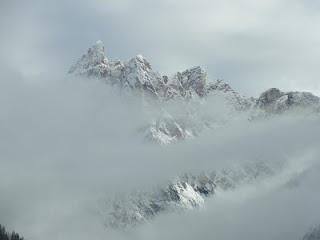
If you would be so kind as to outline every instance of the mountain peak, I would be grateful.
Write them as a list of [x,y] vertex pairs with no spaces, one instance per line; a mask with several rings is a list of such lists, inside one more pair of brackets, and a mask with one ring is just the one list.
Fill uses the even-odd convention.
[[143,95],[147,94],[158,100],[167,100],[179,98],[185,99],[189,99],[195,96],[202,98],[212,95],[223,95],[227,101],[238,110],[245,110],[253,107],[272,113],[278,113],[293,107],[312,107],[319,104],[319,98],[310,93],[304,92],[283,92],[276,88],[271,88],[261,94],[259,98],[255,99],[248,99],[243,97],[228,84],[222,80],[207,83],[207,73],[204,68],[197,66],[192,67],[181,72],[178,72],[171,77],[161,74],[153,70],[151,65],[140,53],[128,61],[110,60],[106,58],[104,46],[102,41],[98,40],[77,62],[77,63],[70,68],[69,73],[90,77],[103,79],[107,83],[118,86],[122,89],[126,89],[139,90],[133,91]]
[[207,93],[207,73],[202,67],[198,66],[190,68],[182,72],[178,72],[170,79],[166,76],[164,76],[153,70],[149,61],[147,61],[145,57],[139,54],[127,61],[110,61],[106,58],[102,41],[99,40],[78,60],[76,64],[71,67],[69,73],[86,76],[101,78],[113,84],[116,83],[123,88],[139,89],[144,93],[149,93],[158,98],[169,99],[177,97],[187,98],[195,94],[203,98]]
[[268,112],[272,112],[277,113],[282,112],[292,107],[316,107],[319,105],[320,101],[319,97],[316,96],[311,93],[307,92],[283,92],[276,88],[270,88],[261,94],[257,101],[258,106]]
[[70,68],[69,73],[74,73],[78,75],[83,75],[90,76],[101,75],[105,66],[108,61],[107,57],[106,59],[103,43],[101,40],[98,40],[93,46],[88,49],[86,54],[82,55],[82,57]]

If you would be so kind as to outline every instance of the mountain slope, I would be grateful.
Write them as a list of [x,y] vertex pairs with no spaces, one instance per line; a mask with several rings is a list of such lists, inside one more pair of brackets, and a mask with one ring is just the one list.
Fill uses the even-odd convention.
[[[156,108],[163,114],[153,119],[148,126],[142,126],[142,134],[145,140],[162,144],[168,144],[194,137],[199,135],[205,130],[223,126],[239,112],[245,112],[249,115],[248,119],[256,119],[263,118],[267,115],[279,114],[297,108],[309,109],[320,112],[320,98],[308,92],[283,92],[276,88],[272,88],[264,92],[257,98],[247,98],[242,96],[230,87],[230,85],[221,80],[213,81],[208,81],[206,71],[202,68],[198,66],[176,73],[171,76],[162,75],[154,70],[151,65],[141,54],[127,61],[110,60],[106,57],[104,47],[102,41],[97,41],[70,69],[68,73],[88,78],[98,78],[111,85],[128,94],[136,94],[144,97],[147,103],[152,105],[152,108]],[[225,114],[225,122],[217,121],[199,112],[199,110],[205,101],[213,98],[216,103],[222,100],[228,106],[229,112]],[[174,111],[169,111],[164,107],[179,101],[185,102],[185,113],[177,117]]]
[[[143,125],[139,130],[144,139],[148,142],[155,142],[161,144],[169,144],[198,136],[202,133],[217,128],[225,127],[233,120],[239,118],[243,114],[246,121],[258,121],[268,116],[274,116],[295,110],[307,109],[313,112],[319,112],[320,106],[320,98],[308,92],[283,92],[276,88],[272,88],[264,92],[257,98],[247,98],[242,96],[228,84],[221,80],[209,81],[205,70],[201,67],[197,66],[176,73],[171,76],[163,75],[153,70],[152,66],[141,54],[127,61],[111,60],[106,57],[102,41],[98,41],[70,68],[69,73],[87,78],[97,78],[127,94],[132,94],[142,97],[144,110],[158,112],[151,119],[148,125]],[[232,190],[247,183],[263,181],[266,177],[271,177],[281,169],[281,165],[271,166],[265,162],[256,162],[218,171],[212,171],[206,170],[202,175],[189,173],[170,181],[167,185],[150,192],[136,193],[129,193],[108,203],[106,213],[106,225],[115,228],[127,228],[150,220],[155,216],[161,213],[197,208],[203,206],[208,197],[215,195],[217,191],[225,191]],[[212,110],[221,108],[222,112]]]
[[166,186],[154,189],[152,192],[134,192],[128,193],[107,201],[107,203],[103,210],[105,217],[105,223],[107,227],[119,229],[129,229],[143,223],[150,221],[159,214],[163,214],[171,212],[182,212],[186,210],[203,208],[208,198],[212,197],[222,192],[234,190],[247,184],[261,182],[273,176],[281,171],[281,163],[273,164],[260,161],[261,162],[249,162],[245,164],[217,171],[205,172],[198,174],[193,174],[189,173],[179,177],[172,181]]

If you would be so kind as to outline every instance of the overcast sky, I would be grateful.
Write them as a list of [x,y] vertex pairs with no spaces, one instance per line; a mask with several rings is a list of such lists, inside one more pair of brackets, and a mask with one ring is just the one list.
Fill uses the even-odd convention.
[[92,44],[100,38],[104,43],[109,58],[128,59],[140,53],[150,61],[155,69],[166,75],[196,65],[200,65],[207,69],[209,78],[213,80],[221,78],[228,82],[241,93],[247,95],[257,95],[262,91],[271,87],[278,87],[284,90],[308,90],[320,95],[320,86],[318,64],[320,56],[320,34],[318,30],[320,25],[320,2],[313,0],[196,0],[164,0],[160,1],[142,0],[101,0],[85,1],[66,0],[44,1],[37,0],[23,1],[2,0],[0,10],[1,44],[1,65],[19,70],[22,75],[38,75],[49,71],[66,72],[71,64]]
[[[248,123],[249,116],[240,114],[225,128],[210,130],[198,138],[179,144],[162,147],[141,143],[139,130],[157,116],[158,109],[151,110],[141,106],[141,99],[117,96],[112,88],[98,81],[82,81],[78,78],[65,77],[69,67],[98,39],[103,41],[109,58],[127,59],[141,53],[163,74],[170,74],[199,64],[208,70],[209,79],[223,78],[242,94],[256,96],[267,88],[278,87],[284,90],[308,90],[320,95],[318,60],[320,56],[320,2],[316,0],[179,0],[94,0],[90,1],[60,0],[49,1],[39,0],[20,1],[0,0],[0,222],[10,230],[16,230],[29,240],[56,239],[177,239],[214,238],[223,240],[236,239],[298,240],[310,226],[320,223],[319,204],[320,200],[319,187],[319,141],[320,129],[318,116],[284,116],[266,121]],[[163,216],[129,235],[112,237],[104,227],[97,204],[109,194],[152,188],[186,172],[219,169],[235,163],[240,164],[248,160],[284,161],[288,163],[290,174],[282,172],[264,183],[245,186],[234,192],[223,193],[208,201],[206,211],[193,212],[189,215]],[[197,109],[201,117],[231,118],[215,99],[209,99]],[[179,103],[169,111],[178,115],[183,106]],[[297,184],[291,188],[285,184],[292,180]]]

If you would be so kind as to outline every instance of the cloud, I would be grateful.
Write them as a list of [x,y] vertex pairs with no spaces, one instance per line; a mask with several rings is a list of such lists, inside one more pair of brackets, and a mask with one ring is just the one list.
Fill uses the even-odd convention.
[[[261,218],[269,212],[266,221],[270,221],[274,213],[277,218],[282,205],[289,211],[290,207],[284,203],[296,195],[295,190],[276,190],[296,175],[317,165],[320,128],[318,124],[318,117],[290,115],[250,124],[241,117],[230,123],[227,128],[218,129],[196,139],[166,147],[162,147],[143,143],[137,130],[153,117],[152,112],[145,112],[139,99],[134,96],[120,96],[106,85],[101,82],[55,75],[41,75],[39,80],[14,73],[3,72],[5,79],[1,81],[0,128],[1,133],[0,144],[1,159],[0,180],[1,197],[0,204],[0,222],[19,232],[28,239],[52,238],[87,239],[89,235],[98,238],[112,237],[116,238],[129,238],[124,234],[110,232],[104,228],[99,203],[108,196],[119,193],[129,193],[136,190],[148,190],[165,184],[176,176],[186,172],[209,171],[257,160],[288,163],[289,174],[280,175],[280,180],[274,179],[270,187],[254,185],[215,197],[209,202],[205,211],[184,216],[164,215],[147,226],[143,226],[132,233],[137,239],[159,239],[163,237],[170,238],[166,229],[174,236],[221,236],[221,239],[230,239],[230,234],[239,231],[239,237],[253,237],[260,233],[267,237],[269,232],[263,230],[263,222],[250,234],[250,226],[256,218]],[[308,223],[317,222],[317,211],[306,220],[319,196],[312,190],[314,183],[306,189],[304,184],[298,187],[299,191],[303,191],[306,199],[313,199],[305,212],[299,210],[292,212],[288,218],[280,218],[276,234],[286,236],[297,235]],[[287,235],[281,231],[281,227],[288,229],[292,219],[297,218],[298,214],[306,222]],[[224,116],[224,111],[211,109],[214,103],[209,101],[207,106],[203,106],[203,111],[209,114]],[[304,198],[302,197],[293,202],[292,209],[300,205]],[[268,210],[259,210],[264,201]],[[237,231],[228,231],[229,226]],[[273,199],[274,194],[281,203]],[[288,219],[288,225],[284,224],[284,219]],[[167,110],[174,112],[176,107]],[[233,211],[237,214],[233,220]],[[186,230],[185,225],[192,226]],[[231,200],[239,198],[239,202]],[[224,221],[228,224],[223,228]]]
[[[1,160],[0,177],[0,223],[18,231],[28,239],[58,238],[79,239],[114,237],[128,239],[193,238],[205,236],[221,239],[233,239],[235,234],[241,239],[271,239],[298,239],[309,225],[319,223],[317,183],[318,183],[319,135],[318,117],[285,116],[268,121],[249,124],[242,118],[230,123],[228,128],[210,132],[196,140],[164,148],[140,143],[136,129],[155,116],[142,110],[139,100],[134,97],[121,97],[100,82],[71,79],[65,75],[70,65],[97,39],[105,41],[108,57],[126,59],[141,52],[153,63],[154,68],[168,74],[197,64],[207,68],[211,79],[223,78],[243,94],[255,95],[267,88],[275,86],[287,90],[311,90],[319,95],[318,66],[319,53],[318,46],[319,4],[315,1],[250,1],[221,1],[217,0],[187,1],[92,1],[86,4],[71,0],[45,1],[34,0],[26,2],[2,1],[0,7],[0,52],[0,156]],[[265,193],[263,186],[251,186],[252,190],[242,189],[213,198],[208,204],[206,210],[185,215],[163,215],[150,225],[139,228],[130,235],[108,232],[103,227],[96,203],[110,193],[147,189],[163,184],[180,173],[225,167],[231,164],[244,162],[250,159],[290,162],[292,173],[297,172],[300,185],[292,189],[285,187],[277,181],[270,183],[273,187]],[[216,109],[214,101],[209,101],[201,111],[212,116],[226,117],[223,109]],[[179,105],[169,110],[175,112]]]

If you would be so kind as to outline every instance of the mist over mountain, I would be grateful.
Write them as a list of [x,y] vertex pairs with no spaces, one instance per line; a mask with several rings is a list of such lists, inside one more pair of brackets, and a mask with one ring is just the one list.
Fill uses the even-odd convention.
[[285,0],[252,1],[186,0],[162,1],[130,0],[77,2],[72,0],[14,2],[5,0],[0,3],[0,146],[0,240],[20,239],[33,240],[81,239],[148,240],[178,239],[261,240],[319,240],[320,164],[320,92],[318,64],[319,57],[319,4],[314,1]]
[[[78,76],[89,78],[96,78],[111,86],[121,94],[130,94],[139,95],[143,101],[143,105],[147,105],[151,109],[161,114],[147,127],[143,128],[146,140],[156,142],[162,144],[167,144],[197,136],[208,129],[215,128],[225,124],[228,118],[230,119],[244,113],[251,120],[258,118],[264,118],[270,115],[299,110],[316,112],[320,112],[320,98],[308,92],[283,92],[276,88],[271,88],[262,93],[258,98],[250,97],[243,97],[228,84],[221,80],[210,81],[205,70],[201,66],[192,67],[182,72],[177,72],[171,76],[163,75],[153,69],[151,65],[141,54],[127,61],[115,60],[109,60],[105,54],[105,49],[103,43],[99,40],[70,68],[69,73]],[[217,114],[200,111],[199,110],[207,101],[212,102],[212,98],[221,105],[224,110],[225,119],[222,122],[215,118]],[[168,110],[168,106],[178,105],[173,111]],[[178,108],[179,114],[174,114]]]
[[[319,127],[318,98],[310,93],[285,92],[275,89],[266,90],[258,99],[242,97],[227,84],[219,80],[212,83],[205,78],[205,84],[212,89],[204,95],[199,95],[190,87],[190,95],[181,95],[168,99],[154,94],[140,85],[132,87],[124,85],[115,78],[110,83],[108,77],[83,75],[53,76],[43,75],[44,83],[35,85],[8,71],[2,83],[2,142],[1,188],[4,194],[1,200],[1,222],[11,229],[16,229],[27,239],[37,239],[44,235],[55,240],[58,235],[84,239],[93,235],[98,238],[131,239],[194,238],[198,235],[223,239],[233,239],[232,233],[236,233],[238,239],[300,239],[320,220],[317,213],[319,196],[316,190],[318,185]],[[156,130],[173,137],[176,141],[162,143],[146,137],[146,131],[150,132],[154,122],[160,122],[164,118],[171,119],[182,132],[187,132],[190,126],[197,133],[181,139],[160,125]],[[264,228],[266,224],[274,227],[272,238],[270,230]],[[26,223],[36,212],[37,216],[31,223]],[[242,101],[252,102],[239,107]],[[180,120],[186,120],[188,124],[182,125]],[[135,80],[138,70],[131,77]],[[282,215],[280,209],[287,212]],[[236,229],[230,233],[229,228]],[[177,85],[164,86],[169,88]],[[168,229],[172,236],[167,235]]]

